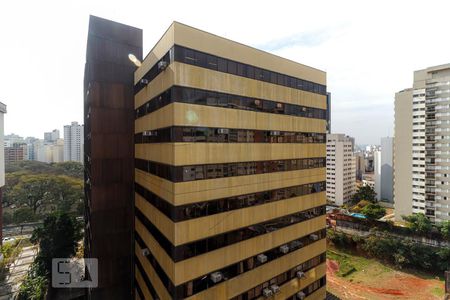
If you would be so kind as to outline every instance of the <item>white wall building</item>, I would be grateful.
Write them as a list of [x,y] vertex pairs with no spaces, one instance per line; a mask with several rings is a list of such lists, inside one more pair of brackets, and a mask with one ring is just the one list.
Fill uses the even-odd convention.
[[405,90],[396,94],[395,123],[394,172],[394,202],[396,219],[400,220],[402,215],[408,215],[412,213],[423,213],[432,221],[439,222],[450,219],[450,152],[449,148],[450,140],[450,110],[449,106],[450,100],[450,63],[425,69],[414,72],[414,80],[412,89]]
[[75,161],[83,163],[84,134],[84,126],[80,125],[76,122],[72,122],[71,125],[64,125],[64,161]]
[[327,201],[338,205],[342,205],[349,201],[355,192],[356,190],[356,173],[354,151],[354,139],[343,134],[327,134],[326,151],[327,151],[326,156],[327,161],[326,170],[326,191]]
[[386,137],[381,139],[381,151],[374,151],[374,167],[375,187],[375,191],[377,194],[377,200],[383,200],[389,202],[393,202],[393,137]]

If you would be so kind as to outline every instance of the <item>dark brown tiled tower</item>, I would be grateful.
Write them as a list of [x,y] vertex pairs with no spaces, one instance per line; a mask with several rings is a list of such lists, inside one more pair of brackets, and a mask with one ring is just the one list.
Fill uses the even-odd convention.
[[142,56],[142,30],[90,15],[87,45],[84,84],[84,97],[85,147],[84,152],[85,174],[85,257],[98,258],[99,272],[99,288],[87,290],[90,299],[131,299],[134,276],[132,259],[133,247],[133,225],[134,143],[134,108],[133,75],[136,68],[128,59],[128,54],[132,53],[140,60]]

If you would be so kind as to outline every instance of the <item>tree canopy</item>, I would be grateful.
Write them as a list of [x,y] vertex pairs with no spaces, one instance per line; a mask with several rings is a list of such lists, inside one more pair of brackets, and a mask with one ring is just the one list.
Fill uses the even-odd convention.
[[365,215],[369,220],[377,220],[384,216],[386,213],[386,209],[378,204],[376,203],[370,203],[362,208],[361,213]]
[[377,195],[373,188],[369,186],[360,186],[355,194],[353,195],[352,200],[353,203],[357,203],[362,200],[365,200],[374,203],[377,201],[376,198]]
[[43,225],[35,229],[30,240],[33,244],[39,244],[39,248],[40,250],[36,258],[36,262],[39,266],[39,275],[49,274],[51,270],[51,262],[53,258],[60,258],[71,257],[75,255],[78,241],[82,238],[81,224],[76,219],[76,218],[66,213],[55,213],[48,216],[44,220]]
[[415,233],[424,234],[428,233],[432,230],[433,226],[431,222],[425,215],[421,213],[417,213],[409,216],[402,216],[403,219],[408,223],[408,227]]
[[[55,211],[59,211],[70,212],[82,216],[84,208],[83,201],[84,196],[83,189],[83,165],[76,162],[69,162],[49,164],[35,161],[23,161],[7,165],[6,181],[3,193],[3,207],[10,207],[6,221],[17,223],[41,219],[46,215]],[[31,209],[32,215],[29,212]]]

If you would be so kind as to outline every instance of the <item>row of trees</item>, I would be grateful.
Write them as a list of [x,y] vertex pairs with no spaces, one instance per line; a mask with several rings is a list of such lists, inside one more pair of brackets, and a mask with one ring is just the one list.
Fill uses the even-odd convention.
[[407,223],[408,227],[412,233],[419,235],[427,235],[431,233],[437,233],[441,235],[445,240],[450,240],[450,221],[446,221],[434,224],[422,213],[417,213],[419,214],[414,214],[410,216],[403,216],[403,218]]
[[32,161],[26,161],[7,165],[6,182],[3,197],[3,207],[10,207],[12,212],[4,212],[3,219],[5,224],[31,222],[41,219],[47,214],[56,211],[63,211],[76,213],[78,215],[82,215],[84,206],[83,203],[83,185],[82,174],[83,166],[75,162],[70,162],[53,164],[49,164]]
[[351,236],[328,229],[327,238],[337,247],[349,248],[364,253],[369,256],[391,263],[400,268],[406,267],[429,272],[435,274],[441,274],[450,268],[450,249],[433,247],[414,242],[408,239],[402,239],[395,237],[389,236],[389,234],[373,234],[368,237],[363,239],[356,236]]

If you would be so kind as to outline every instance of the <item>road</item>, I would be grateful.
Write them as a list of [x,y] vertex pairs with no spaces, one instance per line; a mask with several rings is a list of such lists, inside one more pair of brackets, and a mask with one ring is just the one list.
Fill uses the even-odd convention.
[[37,254],[38,250],[38,246],[31,246],[27,247],[24,247],[14,262],[10,267],[9,272],[6,277],[4,282],[0,284],[0,300],[14,299],[14,295],[15,296],[19,288],[21,283],[26,275],[31,263],[33,262]]

